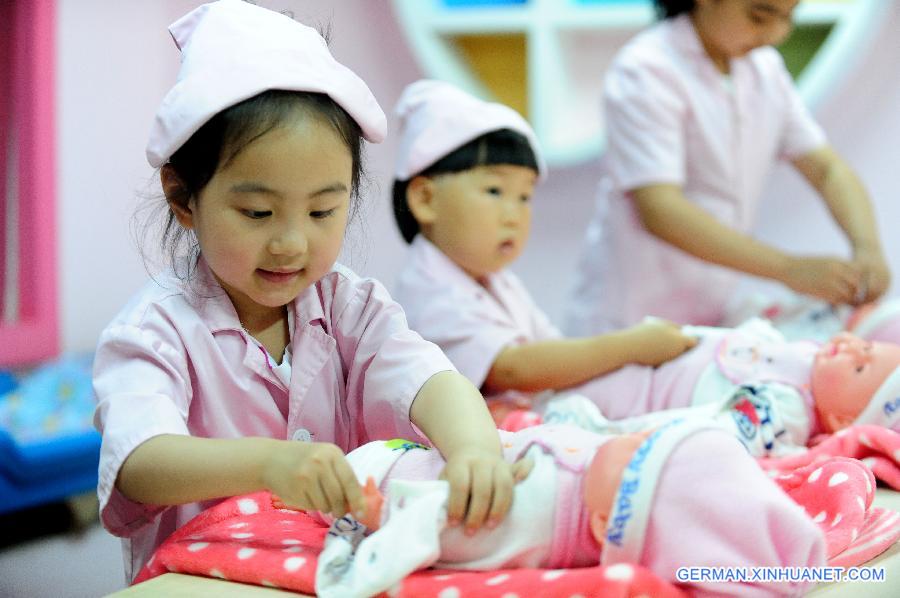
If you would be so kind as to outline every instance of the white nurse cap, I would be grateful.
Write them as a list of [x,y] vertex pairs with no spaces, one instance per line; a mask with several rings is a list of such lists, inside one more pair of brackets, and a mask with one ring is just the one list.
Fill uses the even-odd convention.
[[336,61],[330,53],[324,39],[313,29],[297,22],[285,15],[238,0],[221,0],[201,5],[172,24],[169,30],[182,54],[182,61],[176,84],[167,94],[157,112],[146,149],[148,161],[154,167],[160,167],[199,129],[212,117],[223,110],[267,90],[301,91],[326,94],[346,111],[359,125],[365,138],[374,144],[382,141],[386,134],[386,117],[367,85],[349,69]]
[[537,161],[539,174],[542,179],[546,176],[546,168],[533,130],[524,118],[512,108],[499,103],[483,101],[446,82],[434,80],[421,80],[407,86],[398,102],[395,112],[400,119],[400,135],[398,156],[394,176],[400,180],[406,180],[418,174],[442,158],[471,141],[487,133],[508,128],[523,135],[529,143]]

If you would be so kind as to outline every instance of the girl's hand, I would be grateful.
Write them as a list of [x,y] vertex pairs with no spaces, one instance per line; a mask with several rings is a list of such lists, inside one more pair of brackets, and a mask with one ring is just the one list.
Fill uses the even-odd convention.
[[263,485],[276,495],[282,505],[287,508],[328,513],[337,518],[351,512],[359,519],[365,516],[365,503],[362,490],[353,471],[340,448],[333,444],[327,443],[285,441],[277,443],[263,472]]
[[633,357],[631,361],[642,365],[653,366],[658,366],[679,356],[695,346],[699,342],[697,338],[683,333],[680,326],[672,322],[654,317],[655,318],[647,318],[642,322],[626,330],[632,350]]
[[782,280],[790,288],[798,292],[820,298],[834,305],[847,304],[857,304],[863,282],[863,268],[858,264],[835,258],[819,257],[796,257],[790,259],[788,268]]
[[465,449],[455,452],[448,460],[439,478],[449,481],[450,487],[450,495],[448,507],[448,522],[452,527],[465,522],[466,534],[472,535],[485,524],[491,529],[497,526],[507,514],[512,502],[512,492],[514,483],[522,480],[529,474],[533,464],[530,459],[524,459],[511,466],[499,454],[481,449]]
[[853,304],[860,305],[878,300],[887,290],[890,285],[891,275],[883,254],[880,250],[868,250],[863,249],[855,251],[853,263],[861,270],[862,284],[858,291]]

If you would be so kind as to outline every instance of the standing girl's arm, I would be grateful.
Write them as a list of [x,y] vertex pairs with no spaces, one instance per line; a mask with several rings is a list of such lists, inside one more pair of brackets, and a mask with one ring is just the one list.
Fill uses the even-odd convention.
[[795,159],[793,164],[820,194],[836,222],[845,233],[853,248],[854,260],[862,270],[863,280],[857,303],[875,301],[886,292],[890,284],[890,273],[884,258],[873,209],[865,188],[853,170],[831,147],[826,146]]
[[432,376],[419,391],[410,410],[411,421],[429,438],[442,454],[447,463],[441,477],[450,483],[451,490],[447,516],[452,526],[465,520],[466,532],[473,533],[486,522],[492,528],[501,521],[511,505],[514,479],[512,467],[503,460],[499,435],[481,394],[465,377],[454,371],[443,371]]
[[818,297],[835,304],[849,304],[855,302],[861,283],[861,269],[858,265],[839,258],[792,256],[725,225],[686,198],[678,185],[661,184],[637,188],[630,193],[644,228],[660,239],[700,259],[750,274],[779,281],[796,291]]

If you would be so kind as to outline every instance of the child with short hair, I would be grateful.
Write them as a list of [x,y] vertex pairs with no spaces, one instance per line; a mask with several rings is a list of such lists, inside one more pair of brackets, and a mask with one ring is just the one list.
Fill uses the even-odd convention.
[[[510,505],[513,482],[511,466],[504,461],[498,435],[480,394],[434,346],[409,329],[401,309],[376,280],[362,279],[336,263],[362,172],[362,139],[379,143],[385,135],[386,118],[365,83],[331,56],[321,35],[284,15],[238,0],[222,0],[195,8],[169,28],[183,56],[178,80],[159,107],[146,152],[151,166],[158,167],[169,213],[164,236],[177,263],[138,293],[102,333],[95,360],[96,425],[103,435],[98,491],[103,525],[122,539],[129,580],[168,535],[206,507],[224,497],[268,488],[290,506],[340,515],[364,510],[363,495],[344,454],[366,442],[400,436],[431,440],[448,462],[442,474],[450,483],[449,517],[454,524],[465,520],[467,531],[500,523]],[[178,252],[180,238],[189,242],[187,256]]]
[[531,407],[534,393],[578,387],[603,374],[631,363],[656,366],[681,354],[696,342],[673,325],[662,321],[646,322],[625,330],[590,338],[565,339],[533,302],[527,289],[507,267],[521,254],[530,230],[530,201],[535,186],[547,173],[532,129],[518,113],[502,104],[481,101],[450,84],[424,79],[405,88],[396,108],[402,122],[393,194],[394,213],[404,239],[411,244],[410,256],[396,284],[395,297],[403,306],[411,327],[441,347],[458,369],[486,394],[496,421],[501,423],[510,411]]

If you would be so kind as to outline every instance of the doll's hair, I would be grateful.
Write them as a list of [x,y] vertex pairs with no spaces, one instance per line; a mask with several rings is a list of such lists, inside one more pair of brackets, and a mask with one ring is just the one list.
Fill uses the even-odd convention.
[[654,0],[658,16],[663,19],[671,18],[679,15],[683,13],[687,13],[692,12],[696,5],[695,0]]
[[[188,139],[170,158],[167,165],[173,169],[181,185],[179,190],[165,199],[165,222],[162,226],[161,249],[182,279],[189,278],[199,258],[199,246],[193,232],[185,229],[178,224],[169,202],[186,208],[192,199],[196,199],[220,167],[227,164],[252,142],[267,133],[297,118],[298,112],[316,116],[331,125],[351,154],[352,162],[351,189],[352,211],[357,210],[360,182],[364,178],[362,132],[355,120],[341,107],[326,94],[278,90],[268,90],[237,104],[215,115]],[[146,225],[142,227],[144,236],[147,232]]]
[[417,176],[433,176],[458,173],[481,166],[502,165],[523,166],[538,171],[538,163],[533,149],[525,136],[509,129],[500,129],[480,136],[443,157],[419,173],[406,180],[395,180],[393,186],[393,208],[395,219],[402,236],[407,243],[411,243],[420,230],[419,225],[409,208],[407,201],[407,192],[410,181]]

